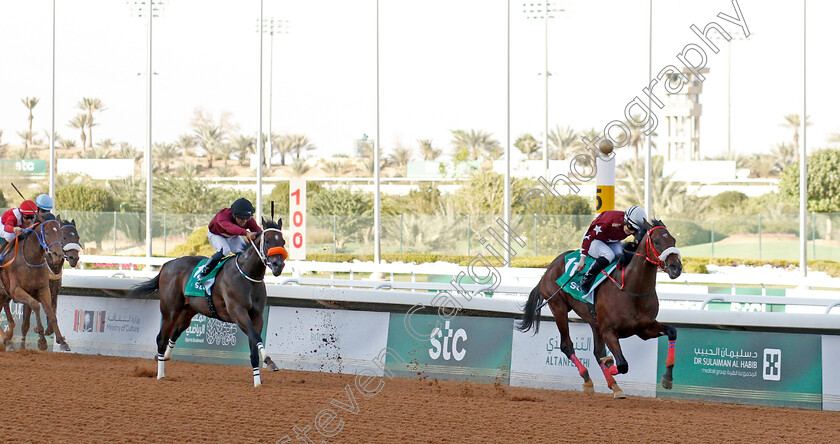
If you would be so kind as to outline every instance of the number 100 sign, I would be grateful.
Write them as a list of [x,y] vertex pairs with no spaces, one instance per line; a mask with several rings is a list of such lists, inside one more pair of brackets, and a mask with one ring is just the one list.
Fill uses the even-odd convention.
[[288,228],[291,237],[286,241],[290,241],[291,249],[287,243],[287,248],[289,252],[289,259],[298,260],[305,260],[306,254],[306,180],[300,179],[290,179],[290,196],[289,200],[290,216]]

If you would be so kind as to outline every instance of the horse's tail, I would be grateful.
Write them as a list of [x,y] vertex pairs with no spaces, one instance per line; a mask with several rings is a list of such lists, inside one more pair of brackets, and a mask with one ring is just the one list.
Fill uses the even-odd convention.
[[530,293],[529,297],[525,305],[523,317],[516,326],[516,329],[522,332],[528,332],[533,326],[535,329],[535,334],[539,332],[540,316],[537,310],[537,308],[542,298],[539,288],[539,283]]
[[128,296],[134,298],[142,298],[146,297],[150,295],[159,289],[159,283],[160,273],[153,278],[137,285],[132,287],[128,292]]

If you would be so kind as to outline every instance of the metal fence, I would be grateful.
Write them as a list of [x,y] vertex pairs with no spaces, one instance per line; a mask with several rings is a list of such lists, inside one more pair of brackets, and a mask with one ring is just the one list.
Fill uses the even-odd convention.
[[[799,231],[798,214],[738,216],[704,221],[672,219],[663,220],[685,256],[699,256],[797,260],[799,256]],[[500,244],[492,237],[491,229],[503,237],[502,216],[434,215],[397,215],[382,217],[382,232],[381,247],[383,253],[403,253],[473,255],[493,247],[503,254]],[[145,255],[145,213],[61,211],[63,218],[76,220],[86,253],[113,255]],[[594,215],[562,215],[544,216],[547,221],[544,225],[530,215],[513,215],[510,231],[524,244],[512,243],[513,250],[520,256],[553,255],[569,249],[579,248],[582,236]],[[373,216],[309,216],[307,228],[307,253],[324,253],[372,254],[374,249]],[[174,214],[154,214],[153,219],[153,254],[166,256],[193,231],[208,224],[214,215]],[[840,261],[840,213],[811,213],[808,222],[808,254],[810,259],[827,259]]]

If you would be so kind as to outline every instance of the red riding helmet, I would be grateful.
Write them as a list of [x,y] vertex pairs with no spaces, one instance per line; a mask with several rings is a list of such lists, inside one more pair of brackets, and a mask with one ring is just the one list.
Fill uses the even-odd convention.
[[19,210],[22,214],[31,215],[35,215],[38,209],[36,203],[30,200],[26,200],[20,205]]

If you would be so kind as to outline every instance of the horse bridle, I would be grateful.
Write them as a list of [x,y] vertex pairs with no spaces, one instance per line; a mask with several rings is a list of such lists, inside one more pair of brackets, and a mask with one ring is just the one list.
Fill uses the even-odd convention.
[[[665,261],[669,255],[676,254],[679,260],[681,258],[681,254],[678,249],[674,246],[669,247],[662,251],[661,253],[657,252],[652,239],[651,232],[657,229],[665,227],[660,226],[656,226],[648,230],[645,246],[645,255],[644,253],[645,260],[655,265],[661,270],[665,270]],[[650,257],[650,251],[652,250],[657,261],[652,260]],[[634,253],[637,255],[642,255],[638,253]]]
[[[23,228],[23,231],[28,232],[34,232],[36,238],[46,253],[51,246],[57,243],[63,245],[62,240],[54,241],[47,245],[45,241],[46,235],[44,230],[47,223],[52,222],[59,223],[54,219],[36,223],[40,225],[40,233],[34,229],[30,228]],[[32,268],[39,268],[47,264],[46,255],[43,263],[36,265],[30,264],[26,258],[23,246],[21,248],[22,256],[26,265]],[[27,241],[25,238],[23,242]]]
[[[265,248],[265,233],[271,231],[283,234],[281,230],[276,228],[268,228],[263,230],[260,236],[260,244],[259,248],[254,244],[253,240],[249,238],[249,242],[258,255],[265,267],[270,267],[268,257],[279,254],[283,256],[285,260],[288,256],[288,254],[283,246],[275,247],[270,248],[266,253]],[[258,283],[263,281],[265,279],[256,280],[246,275],[241,268],[237,259],[235,262],[238,270],[242,276],[252,282]],[[275,250],[279,248],[281,250]]]

